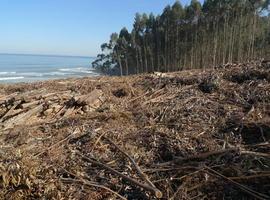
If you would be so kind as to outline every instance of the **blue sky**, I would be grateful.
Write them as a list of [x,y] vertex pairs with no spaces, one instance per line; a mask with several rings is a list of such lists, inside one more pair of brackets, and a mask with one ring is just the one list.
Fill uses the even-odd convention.
[[[117,32],[124,26],[130,29],[136,12],[142,12],[158,14],[162,12],[163,8],[167,5],[175,2],[175,0],[0,0],[0,53],[13,53],[36,54],[71,55],[96,56],[99,51],[100,44],[107,41],[112,32]],[[190,2],[190,0],[181,0],[180,2],[184,5]]]

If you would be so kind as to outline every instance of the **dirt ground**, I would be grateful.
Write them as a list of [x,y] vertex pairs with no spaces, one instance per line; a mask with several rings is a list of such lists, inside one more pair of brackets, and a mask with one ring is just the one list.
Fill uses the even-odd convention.
[[253,62],[244,64],[229,64],[205,71],[199,70],[190,70],[173,73],[156,73],[136,76],[118,77],[105,77],[59,80],[22,84],[0,85],[0,199],[108,199],[260,199],[270,199],[270,68],[268,63]]

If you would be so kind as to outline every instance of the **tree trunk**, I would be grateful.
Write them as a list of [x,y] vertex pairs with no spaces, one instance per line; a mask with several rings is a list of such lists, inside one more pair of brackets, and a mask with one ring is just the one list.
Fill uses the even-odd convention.
[[117,53],[117,58],[120,69],[120,75],[123,76],[123,70],[121,60],[119,53]]
[[129,75],[129,69],[128,66],[129,68],[128,63],[128,59],[129,58],[125,57],[125,63],[126,71],[126,75]]

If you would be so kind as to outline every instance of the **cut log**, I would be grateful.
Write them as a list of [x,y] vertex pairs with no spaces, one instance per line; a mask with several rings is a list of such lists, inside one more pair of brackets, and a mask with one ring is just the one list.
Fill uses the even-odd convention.
[[104,101],[100,98],[104,95],[103,94],[102,90],[99,90],[95,89],[95,90],[90,93],[91,94],[83,95],[78,97],[77,104],[84,106],[84,105],[88,105],[94,108],[98,108],[103,102]]
[[54,96],[56,96],[56,93],[49,93],[45,95],[42,95],[43,100],[44,99]]
[[67,117],[73,114],[74,112],[75,114],[75,108],[73,107],[68,109],[67,109],[64,115],[63,116],[63,117]]
[[4,96],[0,98],[0,103],[2,101],[6,101],[11,98],[15,97],[18,93],[12,93],[12,94],[5,96]]
[[50,107],[53,109],[53,113],[57,113],[61,110],[62,106],[57,104],[54,104]]
[[8,120],[6,119],[13,117],[22,113],[25,112],[23,109],[16,109],[11,112],[6,116],[5,116],[4,120]]
[[46,94],[46,90],[44,89],[37,91],[28,91],[20,94],[15,97],[17,101],[18,100],[22,100],[26,102],[26,103],[30,102],[34,100],[38,100],[42,94]]
[[4,128],[4,130],[6,130],[12,128],[16,125],[20,125],[24,123],[32,116],[43,111],[43,104],[41,105],[39,105],[34,108],[30,110],[25,113],[19,115],[13,118],[9,121],[3,124]]
[[67,109],[66,106],[62,106],[58,112],[56,113],[54,117],[58,118],[59,117],[60,117],[65,113]]
[[72,98],[72,96],[71,91],[67,91],[61,94],[59,93],[58,92],[56,96],[60,99],[63,100],[67,100],[71,98]]
[[69,90],[67,90],[67,91],[50,93],[43,95],[42,96],[43,99],[47,99],[51,100],[52,99],[57,99],[55,98],[59,99],[59,96],[66,96],[70,97],[71,95],[70,96],[71,91]]
[[0,122],[1,122],[5,121],[8,117],[16,114],[16,113],[20,113],[21,111],[20,109],[19,112],[18,111],[16,112],[15,108],[22,102],[20,101],[17,102],[14,103],[14,104],[8,111],[0,120]]
[[44,111],[44,115],[47,116],[48,116],[52,115],[53,111],[53,108],[49,108],[51,109],[46,109],[48,110]]
[[22,104],[22,108],[24,109],[34,107],[40,103],[42,101],[39,100],[35,100],[37,101],[33,101],[28,103]]

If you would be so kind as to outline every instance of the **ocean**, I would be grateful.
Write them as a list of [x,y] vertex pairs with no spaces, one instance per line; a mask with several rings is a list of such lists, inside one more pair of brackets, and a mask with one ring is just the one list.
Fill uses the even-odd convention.
[[30,55],[8,54],[0,54],[0,83],[6,83],[29,82],[47,80],[63,78],[75,77],[96,76],[99,74],[91,68],[91,63],[95,58],[87,57],[65,56]]

